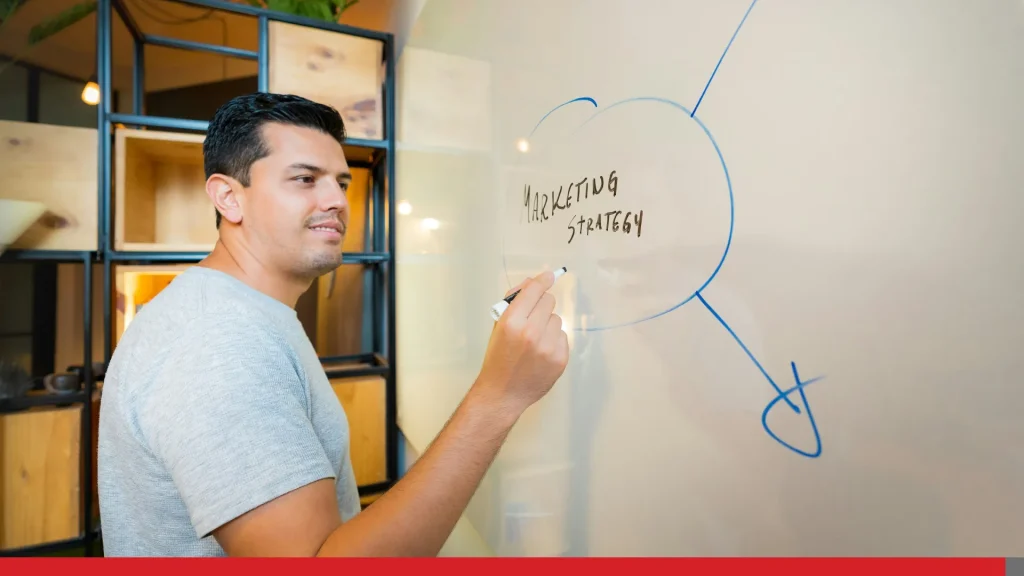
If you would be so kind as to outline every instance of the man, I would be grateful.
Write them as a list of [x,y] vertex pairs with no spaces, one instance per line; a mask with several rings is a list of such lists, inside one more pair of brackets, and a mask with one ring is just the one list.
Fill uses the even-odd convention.
[[548,289],[554,280],[550,272],[528,280],[492,332],[479,376],[444,429],[407,474],[371,507],[361,513],[349,454],[347,421],[293,307],[316,278],[342,264],[341,244],[349,220],[345,192],[351,177],[343,151],[344,125],[336,110],[292,95],[252,94],[228,101],[211,120],[204,146],[207,194],[216,208],[219,240],[208,258],[182,273],[138,314],[120,340],[107,371],[100,417],[98,474],[105,554],[113,556],[216,555],[330,556],[435,555],[446,540],[509,431],[523,411],[547,392],[566,367],[569,348]]

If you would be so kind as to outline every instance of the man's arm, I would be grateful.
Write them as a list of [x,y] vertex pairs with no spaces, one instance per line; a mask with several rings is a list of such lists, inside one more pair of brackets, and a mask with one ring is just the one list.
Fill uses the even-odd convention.
[[370,507],[345,524],[339,520],[333,481],[315,481],[254,509],[216,529],[212,534],[229,555],[370,556],[421,556],[436,555],[448,537],[515,422],[528,407],[545,395],[564,370],[568,360],[568,339],[561,329],[561,319],[553,313],[555,300],[547,291],[553,283],[553,276],[549,271],[524,283],[519,294],[494,327],[479,377],[438,437],[403,478]]

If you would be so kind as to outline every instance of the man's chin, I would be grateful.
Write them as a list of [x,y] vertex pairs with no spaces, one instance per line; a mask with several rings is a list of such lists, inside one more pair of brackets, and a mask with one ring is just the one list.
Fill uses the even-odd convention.
[[321,254],[317,255],[303,263],[302,267],[306,274],[311,277],[318,277],[328,273],[338,268],[343,263],[343,254],[339,252],[335,254]]

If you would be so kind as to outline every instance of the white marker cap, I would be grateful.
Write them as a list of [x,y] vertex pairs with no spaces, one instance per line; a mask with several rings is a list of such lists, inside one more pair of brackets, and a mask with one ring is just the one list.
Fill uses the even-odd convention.
[[[491,307],[490,312],[493,320],[498,321],[502,315],[509,306],[511,301],[519,291],[497,302]],[[567,271],[565,267],[560,267],[553,272],[554,279],[556,280]]]
[[490,310],[492,318],[496,321],[498,321],[503,313],[509,306],[509,304],[503,300],[501,300],[492,306]]

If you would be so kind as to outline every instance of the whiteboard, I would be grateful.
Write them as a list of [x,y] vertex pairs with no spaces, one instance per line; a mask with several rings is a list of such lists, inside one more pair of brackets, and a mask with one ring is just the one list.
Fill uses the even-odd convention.
[[553,391],[520,419],[466,512],[467,518],[497,555],[1024,555],[1024,289],[1024,159],[1024,4],[1018,0],[645,0],[522,0],[514,2],[429,0],[419,15],[399,64],[397,346],[399,425],[417,450],[426,449],[474,381],[492,326],[487,309],[509,286],[545,268],[568,267],[553,290],[573,349],[569,367]]

